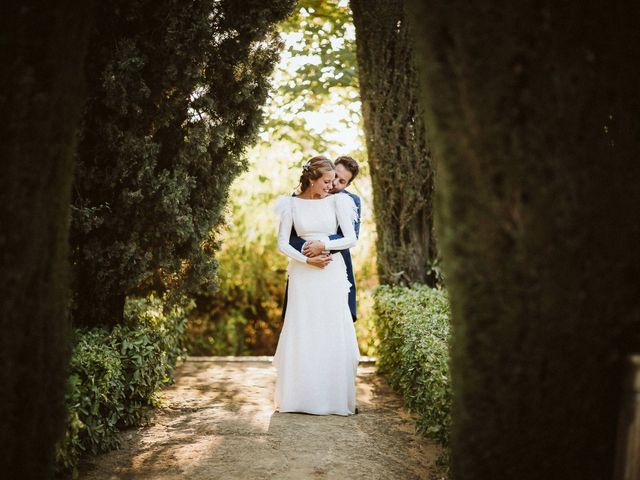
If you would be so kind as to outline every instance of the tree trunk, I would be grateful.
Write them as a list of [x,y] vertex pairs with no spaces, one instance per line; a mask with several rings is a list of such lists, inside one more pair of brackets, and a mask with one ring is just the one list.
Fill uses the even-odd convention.
[[621,360],[639,331],[640,225],[640,138],[637,133],[640,114],[640,90],[638,86],[640,3],[625,0],[604,6],[595,2],[490,2],[454,0],[446,3],[413,1],[410,18],[414,18],[423,97],[438,159],[438,213],[439,237],[453,314],[452,376],[454,392],[454,429],[452,433],[452,472],[455,479],[598,479],[611,478],[620,394]]
[[433,201],[434,167],[430,149],[425,138],[425,127],[417,96],[417,75],[412,55],[413,47],[405,18],[404,0],[352,0],[351,4],[356,32],[357,55],[364,127],[373,188],[374,206],[377,234],[377,260],[380,282],[386,284],[409,284],[413,282],[425,283],[433,286],[436,282],[435,264],[436,256],[432,211]]
[[0,177],[0,327],[0,381],[1,389],[0,468],[3,478],[47,478],[52,475],[54,444],[62,432],[65,418],[64,398],[69,347],[67,261],[68,253],[68,226],[75,132],[82,104],[82,72],[90,12],[90,2],[39,2],[29,1],[4,4],[0,22],[2,37],[0,87],[0,108],[3,120],[0,126],[0,155],[3,171]]

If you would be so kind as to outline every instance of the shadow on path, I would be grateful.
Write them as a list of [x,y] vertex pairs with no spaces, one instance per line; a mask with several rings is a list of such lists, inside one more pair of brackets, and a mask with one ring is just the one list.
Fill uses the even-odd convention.
[[193,359],[185,362],[175,371],[176,383],[161,393],[163,407],[157,410],[148,426],[121,433],[122,449],[86,459],[80,466],[80,479],[175,479],[194,480],[233,479],[252,480],[275,479],[334,479],[338,480],[413,479],[434,480],[440,478],[434,465],[440,451],[433,443],[414,434],[414,425],[410,417],[402,408],[402,401],[376,373],[372,363],[361,363],[358,369],[357,394],[358,416],[322,416],[274,412],[272,401],[276,372],[267,359],[243,362]]

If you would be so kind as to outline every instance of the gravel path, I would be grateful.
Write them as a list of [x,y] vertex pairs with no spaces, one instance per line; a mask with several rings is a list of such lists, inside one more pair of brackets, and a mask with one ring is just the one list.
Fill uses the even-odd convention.
[[434,480],[443,478],[434,465],[440,451],[434,444],[414,434],[414,427],[410,417],[402,408],[402,401],[384,382],[370,362],[361,362],[358,368],[357,393],[358,414],[349,417],[275,413],[271,401],[276,372],[268,360],[236,361],[191,358],[176,369],[176,383],[162,392],[163,408],[156,410],[149,426],[122,432],[122,449],[88,459],[81,465],[80,479],[126,479],[199,480],[240,479],[244,480],[283,479],[389,480],[412,479]]

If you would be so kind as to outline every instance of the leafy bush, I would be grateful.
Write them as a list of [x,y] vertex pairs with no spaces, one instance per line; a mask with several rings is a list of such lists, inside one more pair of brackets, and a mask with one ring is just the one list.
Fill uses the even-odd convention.
[[148,407],[156,405],[156,392],[172,380],[171,374],[179,357],[184,353],[183,343],[187,313],[191,307],[185,303],[168,306],[158,298],[150,297],[143,299],[128,299],[125,311],[125,324],[116,326],[111,332],[101,328],[86,330],[76,330],[73,353],[70,364],[66,401],[68,415],[65,434],[57,447],[57,460],[59,468],[75,470],[80,456],[85,452],[98,453],[118,447],[118,427],[135,425],[145,420]]
[[70,238],[74,283],[73,321],[76,326],[112,326],[122,322],[124,298],[131,292],[177,292],[192,293],[215,286],[217,230],[222,224],[231,180],[246,168],[245,149],[255,141],[262,118],[262,106],[268,95],[270,75],[282,44],[275,32],[275,22],[284,19],[294,6],[294,0],[259,1],[255,0],[215,1],[205,0],[119,0],[97,3],[85,65],[87,96],[77,147]]
[[378,348],[378,368],[387,378],[390,384],[402,394],[407,407],[418,414],[417,426],[419,431],[444,445],[448,444],[451,421],[451,389],[448,362],[448,350],[450,310],[446,294],[443,290],[433,289],[423,285],[414,285],[410,288],[382,286],[377,289],[374,298],[374,317],[380,341]]

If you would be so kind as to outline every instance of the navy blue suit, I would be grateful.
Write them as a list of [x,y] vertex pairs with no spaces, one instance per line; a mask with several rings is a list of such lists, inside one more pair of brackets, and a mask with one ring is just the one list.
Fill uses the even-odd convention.
[[[353,321],[357,321],[356,300],[356,291],[354,273],[351,255],[349,249],[342,249],[344,250],[331,251],[331,253],[341,253],[343,257],[346,267],[347,277],[351,285],[348,297],[348,301]],[[358,196],[346,190],[342,190],[339,194],[343,193],[349,195],[353,200],[357,208],[357,221],[353,224],[357,239],[359,237],[361,206],[361,201]],[[301,252],[304,244],[306,241],[298,236],[293,226],[289,242],[296,250]],[[282,317],[283,319],[286,311],[287,302],[288,282],[285,290],[285,294],[282,311]],[[337,233],[329,237],[330,240],[344,237],[340,228]]]

